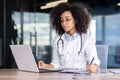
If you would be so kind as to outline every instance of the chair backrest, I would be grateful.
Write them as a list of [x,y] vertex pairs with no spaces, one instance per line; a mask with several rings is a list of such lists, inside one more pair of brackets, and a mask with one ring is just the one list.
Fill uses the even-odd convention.
[[108,56],[108,45],[96,45],[96,46],[98,57],[100,61],[100,68],[107,68]]

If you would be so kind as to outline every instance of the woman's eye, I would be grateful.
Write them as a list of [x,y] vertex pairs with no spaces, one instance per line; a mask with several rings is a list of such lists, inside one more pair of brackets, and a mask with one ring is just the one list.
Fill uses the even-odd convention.
[[66,19],[66,21],[71,21],[73,19]]
[[66,21],[70,21],[70,19],[66,19]]
[[73,19],[66,19],[64,20],[60,20],[61,23],[66,22],[68,22]]

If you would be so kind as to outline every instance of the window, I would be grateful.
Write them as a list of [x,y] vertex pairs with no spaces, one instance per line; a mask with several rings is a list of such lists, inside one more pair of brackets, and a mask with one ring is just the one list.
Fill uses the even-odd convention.
[[105,16],[99,15],[101,16],[94,16],[93,19],[96,20],[96,43],[99,44],[105,44],[109,45],[109,49],[108,54],[109,52],[108,57],[108,67],[120,67],[120,36],[119,38],[120,34],[119,28],[120,22],[119,23],[120,15],[120,14],[116,14],[112,15],[109,15]]

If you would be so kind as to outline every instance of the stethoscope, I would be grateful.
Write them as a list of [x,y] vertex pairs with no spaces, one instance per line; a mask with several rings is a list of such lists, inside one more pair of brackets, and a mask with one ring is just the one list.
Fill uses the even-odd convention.
[[[62,47],[63,50],[64,46],[64,42],[62,38],[61,39],[62,36],[62,34],[57,42],[57,48],[59,53],[60,53],[59,50],[60,52],[59,47]],[[78,56],[82,51],[82,36],[80,35],[81,42],[81,46],[79,51],[78,52]],[[61,46],[58,45],[61,43]]]

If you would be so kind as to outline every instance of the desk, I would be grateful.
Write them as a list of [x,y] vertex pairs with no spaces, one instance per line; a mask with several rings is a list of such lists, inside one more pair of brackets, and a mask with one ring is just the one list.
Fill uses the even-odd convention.
[[55,72],[43,73],[39,73],[29,72],[21,71],[14,69],[0,69],[0,80],[120,80],[120,74],[116,74],[110,73],[107,69],[106,73],[101,73],[88,75],[80,74],[73,74],[63,73]]

